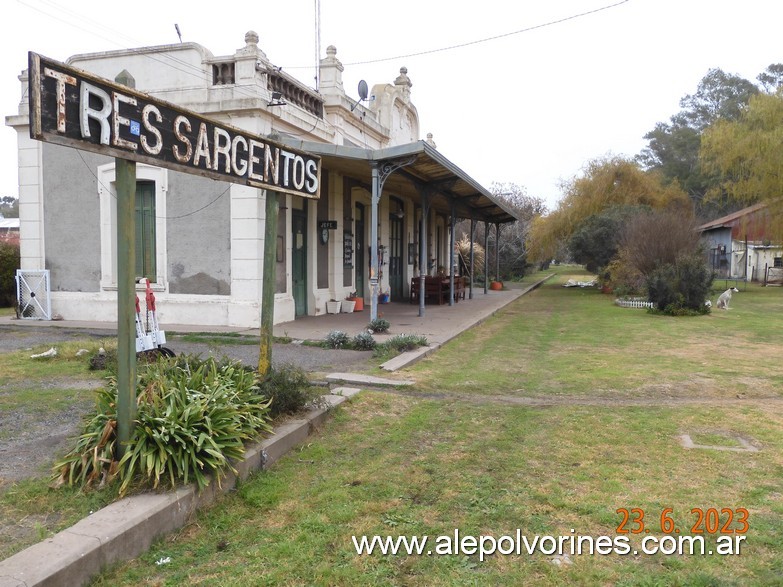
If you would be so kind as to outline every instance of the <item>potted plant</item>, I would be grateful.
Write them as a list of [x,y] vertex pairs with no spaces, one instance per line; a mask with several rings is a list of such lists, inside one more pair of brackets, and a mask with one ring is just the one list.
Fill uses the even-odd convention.
[[348,298],[341,301],[341,313],[351,313],[355,311],[355,299]]
[[340,312],[341,302],[333,299],[326,302],[326,312],[329,314],[336,314]]
[[358,296],[356,292],[351,292],[345,299],[354,302],[354,311],[362,311],[364,307],[364,302],[363,298]]
[[503,289],[503,285],[502,281],[494,281],[494,280],[490,282],[490,286],[489,286],[491,290],[501,290]]

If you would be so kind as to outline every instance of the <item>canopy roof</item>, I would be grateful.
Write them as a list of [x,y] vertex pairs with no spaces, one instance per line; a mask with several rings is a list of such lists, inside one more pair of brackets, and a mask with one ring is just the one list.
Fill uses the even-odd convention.
[[513,208],[483,187],[428,143],[422,141],[376,150],[283,138],[284,142],[295,148],[321,156],[323,168],[340,172],[367,184],[369,190],[371,185],[373,164],[406,164],[389,175],[384,184],[383,193],[406,197],[418,202],[422,190],[432,193],[431,209],[446,216],[451,214],[453,201],[456,205],[456,216],[494,223],[507,223],[517,220]]

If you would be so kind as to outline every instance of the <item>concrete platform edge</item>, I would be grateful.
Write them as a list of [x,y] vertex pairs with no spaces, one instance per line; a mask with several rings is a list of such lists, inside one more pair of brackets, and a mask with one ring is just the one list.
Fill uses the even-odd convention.
[[229,473],[218,483],[214,480],[199,494],[193,484],[165,493],[147,493],[124,498],[105,507],[55,535],[24,550],[0,562],[0,587],[67,586],[84,585],[110,564],[131,559],[146,551],[155,539],[185,525],[197,510],[210,504],[235,487],[238,479],[245,479],[254,471],[267,468],[293,448],[304,441],[328,419],[331,410],[346,401],[346,397],[328,394],[325,398],[327,406],[309,411],[304,417],[278,426],[272,435],[246,447],[245,459],[233,465],[238,473]]

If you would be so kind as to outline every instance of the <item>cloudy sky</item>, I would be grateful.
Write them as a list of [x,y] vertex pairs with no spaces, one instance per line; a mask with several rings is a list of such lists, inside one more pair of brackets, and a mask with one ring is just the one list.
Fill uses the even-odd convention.
[[[422,137],[431,131],[441,153],[482,184],[509,182],[519,184],[554,208],[561,195],[560,182],[579,174],[586,161],[607,154],[635,156],[645,145],[643,134],[678,111],[680,97],[690,94],[711,67],[753,80],[771,63],[783,62],[783,44],[780,37],[783,3],[769,0],[557,0],[520,1],[400,0],[382,3],[351,0],[320,0],[320,56],[333,44],[345,67],[344,84],[355,98],[359,79],[372,84],[392,82],[404,65],[412,82],[412,101],[419,111]],[[195,2],[135,0],[131,2],[80,0],[6,0],[0,29],[0,112],[5,116],[15,113],[22,93],[16,76],[26,67],[28,50],[62,61],[74,54],[178,42],[176,23],[184,41],[201,43],[216,56],[229,55],[244,45],[244,33],[251,29],[259,33],[261,47],[273,63],[313,86],[316,56],[315,0]],[[0,130],[0,195],[17,195],[16,132],[4,125]]]

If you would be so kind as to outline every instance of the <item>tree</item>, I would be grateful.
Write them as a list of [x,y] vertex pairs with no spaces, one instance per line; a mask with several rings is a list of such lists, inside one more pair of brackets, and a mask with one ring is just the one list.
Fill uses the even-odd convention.
[[675,184],[665,184],[659,173],[642,171],[638,163],[625,158],[610,156],[589,161],[582,174],[563,184],[564,195],[555,211],[534,221],[527,239],[532,259],[542,261],[553,258],[562,243],[567,243],[571,237],[588,218],[616,206],[629,206],[640,205],[655,209],[670,207],[690,214],[691,205],[686,194]]
[[578,228],[570,238],[568,245],[572,258],[576,263],[583,264],[588,271],[597,273],[604,269],[616,255],[618,251],[623,228],[631,218],[640,213],[644,208],[636,206],[617,206],[609,208],[598,214],[588,217]]
[[[717,181],[699,165],[699,155],[702,132],[718,120],[735,120],[739,118],[751,97],[759,93],[759,89],[751,82],[739,76],[726,73],[717,68],[709,70],[699,83],[695,93],[684,96],[680,101],[681,111],[671,117],[668,123],[660,122],[643,137],[650,142],[637,157],[637,161],[646,169],[659,171],[667,181],[676,182],[687,192],[697,207],[697,214],[706,217],[714,217],[728,211],[726,202],[704,201],[704,196]],[[759,80],[770,85],[776,84],[782,66],[770,65],[766,74],[759,75]]]
[[687,95],[681,99],[680,105],[683,109],[681,114],[688,126],[698,131],[702,131],[719,119],[724,120],[737,120],[751,97],[759,93],[759,89],[751,82],[737,75],[724,73],[720,68],[713,68],[702,78],[694,94]]
[[11,196],[2,196],[0,199],[0,217],[11,218],[19,218],[19,199]]
[[[783,219],[783,205],[780,200],[783,193],[783,114],[783,89],[773,94],[760,94],[752,98],[742,116],[736,121],[718,121],[705,131],[702,141],[701,158],[704,167],[719,178],[719,182],[708,193],[708,197],[720,197],[724,194],[745,205],[757,202],[766,202],[774,218]],[[776,236],[783,237],[783,228],[778,221],[782,233]]]
[[709,186],[709,179],[702,174],[699,162],[700,133],[695,129],[685,124],[683,118],[673,117],[671,123],[658,122],[653,130],[643,136],[650,144],[638,155],[638,160],[645,169],[658,171],[669,181],[676,181],[691,196],[694,201],[699,201]]
[[771,64],[765,71],[757,76],[757,79],[761,84],[766,93],[775,93],[783,84],[783,64]]
[[[545,213],[546,206],[542,198],[528,195],[524,187],[517,184],[493,182],[490,187],[490,191],[510,208],[519,220],[501,225],[500,230],[499,271],[502,279],[524,275],[527,259],[526,239],[533,219]],[[487,237],[488,251],[486,251],[489,273],[494,274],[496,263],[496,229],[491,225]],[[469,238],[470,222],[463,220],[457,226],[456,234],[463,234],[462,242],[469,250]],[[483,249],[485,225],[480,221],[476,226],[473,242],[482,244],[482,256],[484,253]],[[476,264],[476,271],[483,271],[483,265]]]

